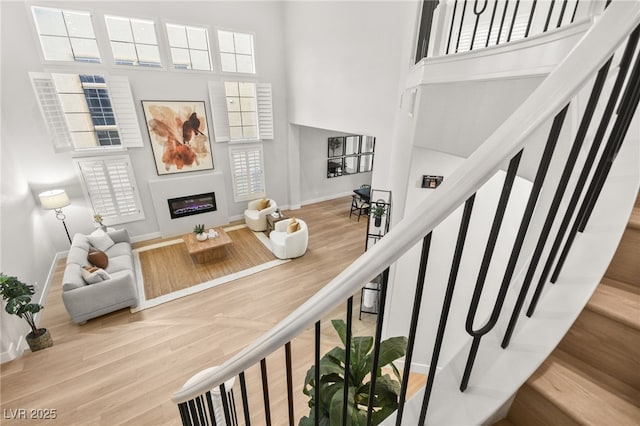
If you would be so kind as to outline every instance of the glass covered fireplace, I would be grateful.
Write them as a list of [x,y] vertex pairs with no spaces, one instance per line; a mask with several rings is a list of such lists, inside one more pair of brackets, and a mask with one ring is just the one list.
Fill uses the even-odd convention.
[[171,218],[173,219],[186,216],[194,215],[217,210],[216,206],[215,193],[212,192],[206,193],[175,198],[167,199]]

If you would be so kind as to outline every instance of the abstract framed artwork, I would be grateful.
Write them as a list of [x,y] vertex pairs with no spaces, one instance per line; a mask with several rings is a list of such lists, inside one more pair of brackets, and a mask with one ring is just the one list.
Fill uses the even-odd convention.
[[145,120],[149,134],[157,172],[160,175],[213,169],[213,158],[208,134],[209,130],[206,117],[204,101],[142,101]]

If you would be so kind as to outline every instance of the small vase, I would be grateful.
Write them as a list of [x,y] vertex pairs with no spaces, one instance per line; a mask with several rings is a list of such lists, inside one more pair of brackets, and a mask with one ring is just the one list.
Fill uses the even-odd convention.
[[53,342],[49,330],[44,328],[40,328],[42,329],[38,329],[39,335],[35,335],[32,331],[26,336],[26,340],[32,352],[44,349],[53,345]]
[[376,227],[380,227],[381,225],[381,221],[382,219],[383,218],[375,216],[377,217],[374,217],[374,224]]
[[196,234],[196,239],[199,241],[206,241],[208,239],[208,235],[205,233],[198,233],[200,234]]

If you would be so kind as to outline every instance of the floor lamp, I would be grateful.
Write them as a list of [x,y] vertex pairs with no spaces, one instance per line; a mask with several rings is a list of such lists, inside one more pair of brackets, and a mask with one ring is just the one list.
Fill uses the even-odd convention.
[[62,222],[69,241],[71,244],[71,239],[65,222],[66,216],[62,211],[62,208],[67,206],[71,203],[65,190],[59,189],[42,192],[39,196],[42,208],[49,210],[54,210],[56,214],[56,218]]

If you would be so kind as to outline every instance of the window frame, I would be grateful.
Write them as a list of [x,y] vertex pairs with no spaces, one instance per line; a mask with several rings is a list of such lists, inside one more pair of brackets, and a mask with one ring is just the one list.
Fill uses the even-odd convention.
[[[253,79],[224,79],[220,81],[208,81],[209,96],[214,127],[214,141],[219,143],[222,142],[227,142],[231,144],[240,143],[254,143],[274,139],[273,100],[272,86],[271,83],[257,81]],[[257,133],[256,138],[246,139],[231,139],[230,130],[225,83],[251,83],[255,85],[256,97]]]
[[[168,47],[168,40],[162,39],[159,35],[158,29],[159,25],[156,19],[148,18],[143,18],[104,13],[102,16],[104,23],[106,32],[105,33],[106,38],[105,43],[109,46],[114,67],[129,67],[134,69],[153,70],[166,70],[165,60],[163,62],[163,51],[166,51]],[[153,24],[156,45],[158,53],[159,66],[144,65],[140,65],[140,58],[136,50],[137,44],[152,46],[151,44],[145,43],[137,43],[132,29],[133,42],[126,42],[133,44],[136,54],[137,63],[119,63],[114,51],[108,22],[108,18],[124,19],[128,20],[130,26],[132,21],[139,21]],[[166,41],[166,45],[162,44]],[[117,40],[116,40],[116,42],[122,42]]]
[[[81,157],[77,157],[72,159],[75,168],[82,185],[85,198],[87,202],[92,208],[94,214],[100,214],[103,218],[103,223],[107,226],[128,223],[145,219],[143,208],[130,157],[128,154],[117,154],[113,155],[108,155]],[[127,192],[127,196],[133,199],[132,203],[138,211],[131,213],[120,213],[112,214],[99,207],[99,203],[98,199],[105,198],[99,192],[93,194],[89,186],[100,183],[88,182],[93,179],[83,169],[83,163],[102,163],[107,182],[102,184],[108,186],[108,191],[104,191],[103,194],[108,192],[111,204],[115,210],[118,210],[123,198],[116,193],[124,190],[118,190],[113,183],[114,177],[114,173],[109,173],[107,163],[115,163],[126,169],[127,182],[131,190]]]
[[[219,73],[230,76],[232,75],[257,77],[258,73],[257,71],[256,44],[256,40],[255,33],[251,31],[243,31],[229,28],[219,27],[214,28],[215,34],[215,44],[217,52],[217,59],[219,63]],[[229,32],[233,34],[238,34],[249,35],[251,38],[251,55],[253,68],[253,72],[228,71],[224,70],[222,55],[222,53],[232,53],[230,52],[223,52],[220,46],[221,46],[219,34],[220,31],[225,32]],[[233,54],[236,61],[236,71],[237,69],[237,54],[234,50]]]
[[[43,120],[52,138],[52,144],[55,152],[62,152],[69,151],[75,154],[109,152],[144,146],[130,85],[127,77],[119,76],[111,76],[105,73],[92,72],[78,73],[64,72],[30,72],[29,76]],[[63,110],[59,91],[55,86],[53,74],[64,74],[77,76],[86,75],[100,76],[104,79],[120,142],[120,145],[99,145],[87,147],[76,147],[72,137],[73,130],[68,125],[67,113]],[[93,133],[98,143],[98,134],[99,128],[93,123]],[[88,114],[90,114],[91,108],[85,94],[84,99]]]
[[[215,48],[211,38],[211,28],[206,25],[199,25],[186,23],[173,20],[165,20],[162,21],[164,30],[164,35],[166,39],[166,46],[162,46],[166,50],[166,54],[171,66],[167,66],[167,70],[177,72],[187,72],[212,73],[216,71],[215,52]],[[205,30],[206,34],[207,48],[207,52],[209,56],[209,69],[177,68],[173,59],[171,40],[170,40],[168,28],[171,25],[187,28],[189,27]],[[187,48],[190,53],[191,48]],[[193,49],[196,50],[202,51],[199,49]]]
[[[71,9],[56,7],[52,5],[32,4],[27,3],[26,7],[31,18],[30,20],[32,27],[33,33],[40,47],[39,52],[42,63],[57,65],[63,65],[67,66],[71,64],[75,66],[85,66],[104,65],[104,59],[100,41],[98,39],[98,31],[96,31],[95,19],[96,15],[91,11]],[[69,12],[89,15],[90,20],[93,33],[93,40],[95,40],[97,52],[99,56],[97,61],[77,61],[74,54],[74,60],[51,59],[47,59],[44,47],[42,43],[39,27],[35,14],[35,8],[55,10],[63,12]],[[73,48],[71,45],[71,38],[68,33],[66,37],[71,47],[71,52],[73,55]],[[86,39],[84,36],[82,39]]]
[[[242,145],[234,145],[229,147],[229,156],[230,172],[232,180],[232,189],[235,202],[242,202],[260,198],[266,196],[266,186],[264,162],[264,153],[262,144],[244,144]],[[239,186],[236,159],[234,154],[240,152],[246,154],[257,152],[259,154],[260,168],[259,187],[260,191],[251,191],[243,192]],[[245,173],[247,180],[247,187],[252,188],[255,179],[250,172],[250,164],[246,164],[247,172]],[[245,164],[251,160],[244,158]]]

